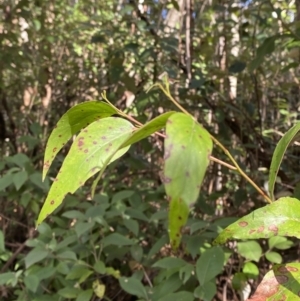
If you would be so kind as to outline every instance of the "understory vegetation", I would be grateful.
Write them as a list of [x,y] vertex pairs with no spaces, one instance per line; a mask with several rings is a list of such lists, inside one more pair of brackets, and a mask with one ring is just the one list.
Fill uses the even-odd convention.
[[0,5],[0,301],[94,301],[99,300],[138,301],[239,301],[296,300],[300,295],[299,235],[300,231],[299,125],[300,1],[257,1],[131,0],[107,1],[85,0],[74,1],[4,0]]

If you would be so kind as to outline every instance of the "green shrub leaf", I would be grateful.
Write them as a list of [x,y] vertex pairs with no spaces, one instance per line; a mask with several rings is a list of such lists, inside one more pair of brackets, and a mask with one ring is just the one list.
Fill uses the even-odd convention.
[[231,239],[248,239],[269,238],[277,235],[282,236],[295,237],[300,238],[300,234],[298,230],[300,219],[300,201],[294,198],[288,197],[284,197],[266,206],[255,210],[251,213],[241,218],[223,230],[215,240],[213,244],[223,244]]
[[145,288],[139,280],[135,278],[131,277],[132,278],[120,277],[119,282],[122,289],[126,292],[132,295],[148,300],[148,295]]
[[118,112],[115,109],[106,103],[97,101],[88,101],[90,102],[85,102],[71,108],[61,117],[56,126],[52,132],[48,140],[45,152],[44,160],[43,173],[43,179],[44,179],[55,157],[61,149],[66,143],[69,139],[83,128],[87,127],[91,123],[102,118],[108,117]]
[[203,286],[199,286],[195,289],[194,293],[195,297],[199,298],[200,300],[207,301],[211,301],[216,293],[217,291],[216,284],[213,282],[208,282]]
[[199,281],[201,286],[202,286],[211,280],[222,271],[224,265],[224,261],[225,257],[224,252],[221,247],[212,247],[204,252],[197,261],[196,266],[196,272],[198,280]]
[[258,262],[260,258],[262,255],[262,249],[260,245],[257,241],[248,241],[244,242],[238,242],[237,246],[238,252],[240,255],[244,257],[248,260],[254,261]]
[[24,259],[25,261],[26,268],[28,268],[34,264],[41,261],[47,257],[49,253],[47,250],[37,247],[36,247],[27,254]]
[[249,278],[255,279],[257,278],[259,274],[259,270],[257,266],[257,265],[252,262],[246,262],[244,265],[243,269],[243,273]]
[[130,239],[118,233],[112,233],[103,238],[102,241],[101,241],[104,246],[113,245],[119,246],[120,247],[130,245],[132,245],[134,242]]
[[300,267],[300,263],[289,263],[285,264],[275,265],[272,270],[267,273],[264,277],[262,281],[257,288],[256,291],[250,300],[299,300],[299,294],[300,272],[299,274]]
[[277,145],[274,151],[272,158],[269,174],[269,191],[271,199],[274,200],[274,189],[277,176],[282,160],[286,151],[288,147],[297,137],[297,135],[300,129],[300,122],[298,122],[298,123],[288,130],[280,140]]
[[124,141],[131,135],[133,128],[130,122],[120,118],[116,118],[108,117],[91,124],[81,131],[75,140],[61,168],[59,173],[51,187],[45,202],[38,217],[37,226],[61,204],[67,193],[73,193],[98,171],[102,169],[102,167],[107,165],[106,160],[114,161],[125,153],[129,147],[123,148],[117,151]]
[[5,245],[4,234],[0,229],[0,253],[5,252]]
[[186,222],[190,207],[195,203],[198,197],[200,188],[209,162],[209,156],[212,150],[212,142],[209,133],[190,116],[182,113],[176,113],[169,118],[166,127],[166,134],[164,156],[165,161],[163,179],[166,192],[170,200],[169,225],[170,238],[173,249],[179,246],[181,236],[181,228]]
[[279,236],[274,236],[269,239],[268,244],[270,249],[275,248],[281,250],[285,250],[291,248],[291,247],[293,244],[293,242],[289,240],[285,237]]
[[25,170],[21,170],[23,171],[20,171],[14,174],[13,178],[13,182],[17,191],[20,189],[27,180],[28,179],[28,175],[26,171]]
[[158,301],[175,301],[173,300],[180,301],[193,301],[194,299],[193,293],[185,291],[180,291],[182,292],[171,293],[173,294],[168,294],[165,296],[159,299]]
[[274,263],[278,264],[282,263],[282,257],[279,253],[272,251],[265,253],[265,255],[266,259],[271,262]]
[[167,121],[169,117],[175,113],[171,111],[163,114],[153,119],[141,127],[137,129],[127,141],[126,140],[122,146],[123,147],[127,147],[125,146],[131,145],[145,138],[165,127]]
[[153,263],[153,267],[165,269],[172,268],[178,268],[178,269],[183,267],[187,265],[186,261],[180,258],[171,257],[167,257],[157,261],[154,265]]

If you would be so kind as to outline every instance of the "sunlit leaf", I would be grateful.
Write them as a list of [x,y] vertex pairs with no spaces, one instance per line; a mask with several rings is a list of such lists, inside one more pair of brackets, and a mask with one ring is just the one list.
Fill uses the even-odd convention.
[[125,146],[131,145],[149,136],[159,130],[165,127],[167,121],[169,117],[175,113],[176,112],[167,112],[153,119],[141,127],[136,130],[132,135],[122,146],[123,147],[127,147]]
[[43,179],[44,179],[55,157],[69,139],[83,128],[87,126],[91,123],[102,118],[108,117],[112,115],[117,113],[115,109],[106,103],[97,101],[88,101],[90,102],[85,102],[73,107],[66,112],[60,119],[51,134],[48,140],[45,152],[44,160],[43,173]]
[[[116,152],[124,142],[131,134],[134,128],[131,123],[123,119],[119,118],[108,117],[97,121],[91,124],[83,130],[80,133],[75,140],[67,156],[64,161],[59,173],[51,187],[49,193],[38,217],[37,226],[61,204],[67,193],[73,193],[84,184],[87,179],[94,175],[97,171],[101,170],[108,157],[111,163],[125,153],[129,147],[126,147]],[[110,154],[114,154],[112,158]]]
[[[119,149],[124,148],[129,146],[149,136],[164,127],[168,119],[175,112],[167,112],[157,117],[150,121],[146,124],[139,128],[135,130],[132,134],[119,148]],[[102,175],[103,170],[105,169],[111,158],[109,156],[106,161],[105,163],[104,161],[103,167],[98,176],[93,183],[92,188],[92,196],[94,196],[95,190],[98,183]],[[111,156],[115,155],[112,152]],[[118,149],[115,150],[117,153]]]
[[275,265],[272,270],[267,273],[264,277],[262,281],[257,288],[254,294],[248,301],[268,301],[275,300],[273,301],[288,300],[299,300],[300,284],[300,263],[289,263],[285,264]]
[[273,236],[287,236],[300,238],[299,226],[300,222],[300,201],[294,198],[284,197],[270,204],[258,209],[236,221],[221,232],[214,242],[216,244],[223,244],[231,239],[248,239],[269,238]]
[[100,282],[98,279],[94,281],[92,287],[93,285],[93,288],[95,295],[101,299],[104,297],[105,292],[106,288],[104,284],[100,283]]
[[274,151],[271,163],[269,175],[269,191],[271,199],[274,200],[274,190],[276,179],[282,160],[287,149],[290,144],[296,139],[298,135],[297,135],[300,130],[300,122],[298,122],[298,123],[288,130],[278,143]]
[[190,116],[182,113],[176,113],[169,118],[166,127],[166,135],[164,149],[164,156],[165,162],[164,169],[163,180],[167,194],[170,200],[169,223],[170,240],[173,248],[177,248],[180,242],[181,236],[181,228],[186,222],[190,206],[194,204],[198,197],[200,189],[209,161],[209,156],[212,150],[212,142],[209,133]]
[[260,245],[257,241],[247,241],[243,242],[238,242],[237,245],[237,249],[239,254],[244,257],[248,260],[250,260],[258,262],[260,258],[262,255],[262,249]]

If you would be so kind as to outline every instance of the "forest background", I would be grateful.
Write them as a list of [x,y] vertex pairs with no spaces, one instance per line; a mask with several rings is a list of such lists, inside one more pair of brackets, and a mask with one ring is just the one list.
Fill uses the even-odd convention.
[[[0,175],[0,299],[21,301],[106,300],[246,300],[273,264],[298,260],[299,242],[286,238],[234,241],[222,247],[222,255],[212,248],[212,242],[221,230],[238,218],[266,204],[260,195],[238,174],[215,162],[210,164],[197,202],[184,232],[181,248],[175,252],[169,246],[167,226],[168,206],[160,175],[163,162],[163,138],[155,136],[140,142],[105,172],[91,200],[90,185],[85,185],[73,195],[68,195],[64,204],[35,231],[35,222],[52,182],[68,151],[68,145],[60,152],[43,183],[42,178],[43,157],[48,137],[60,118],[70,107],[89,100],[102,100],[101,93],[106,90],[108,100],[143,123],[162,113],[176,108],[158,88],[148,89],[168,74],[172,96],[225,145],[250,178],[267,191],[267,176],[273,152],[279,139],[299,119],[300,1],[169,0],[120,0],[116,1],[80,0],[60,1],[25,0],[13,1],[3,0],[0,4]],[[300,196],[299,173],[299,146],[296,141],[287,153],[278,175],[276,196]],[[200,281],[199,271],[214,270],[203,286]],[[225,154],[214,148],[214,155],[226,161]]]

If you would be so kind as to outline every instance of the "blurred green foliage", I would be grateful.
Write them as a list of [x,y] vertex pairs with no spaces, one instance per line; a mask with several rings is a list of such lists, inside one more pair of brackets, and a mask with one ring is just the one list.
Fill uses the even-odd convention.
[[[176,109],[159,90],[146,91],[166,72],[173,82],[170,87],[175,98],[227,147],[251,178],[267,189],[267,174],[275,145],[283,133],[295,123],[299,115],[299,27],[296,7],[287,1],[218,1],[192,1],[191,11],[184,11],[188,1],[101,1],[91,0],[73,1],[5,0],[0,2],[0,230],[0,299],[13,301],[112,300],[221,300],[225,283],[228,301],[238,296],[249,282],[254,289],[258,282],[258,271],[272,263],[292,260],[298,244],[284,238],[229,243],[226,247],[211,247],[212,240],[227,226],[251,210],[264,204],[255,190],[238,175],[215,163],[211,163],[205,178],[201,194],[184,230],[181,248],[175,255],[169,245],[167,229],[168,204],[159,174],[162,168],[163,140],[156,136],[142,141],[119,161],[112,164],[104,174],[92,200],[89,185],[82,187],[73,195],[68,195],[63,206],[35,232],[34,224],[52,182],[68,150],[69,144],[60,152],[44,182],[42,182],[42,161],[47,138],[59,119],[70,107],[87,100],[100,100],[100,93],[106,90],[109,99],[117,106],[143,123],[165,111]],[[295,143],[288,151],[278,174],[276,195],[299,195],[299,151]],[[214,150],[219,158],[226,158],[219,150]]]

